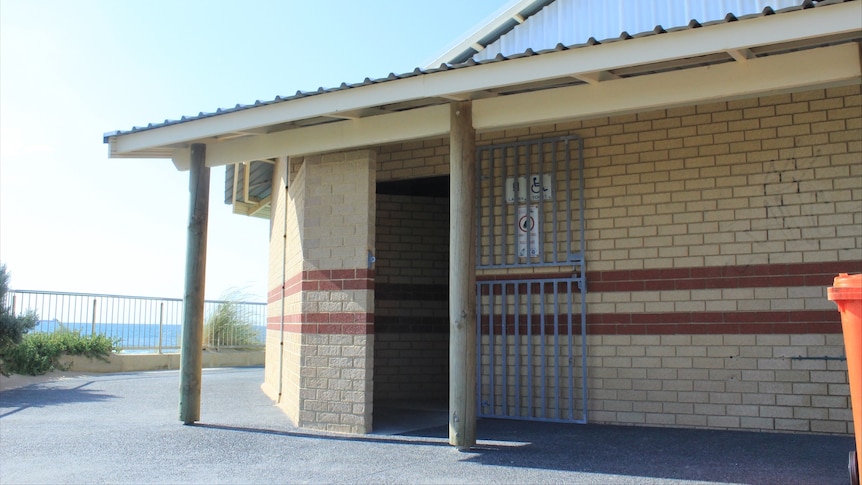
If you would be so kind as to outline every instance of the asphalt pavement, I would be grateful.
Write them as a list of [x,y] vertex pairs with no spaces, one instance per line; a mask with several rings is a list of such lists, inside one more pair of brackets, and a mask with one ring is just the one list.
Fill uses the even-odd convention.
[[531,483],[662,484],[703,483],[788,484],[848,484],[847,457],[854,445],[851,437],[814,435],[593,425],[575,425],[502,420],[479,420],[477,447],[462,453],[447,444],[446,411],[396,411],[380,406],[373,419],[380,432],[368,435],[345,435],[318,433],[293,427],[285,415],[260,390],[263,368],[204,369],[201,422],[187,427],[178,421],[179,373],[171,371],[76,376],[47,380],[0,391],[0,484],[37,483],[192,483],[196,484],[357,483]]

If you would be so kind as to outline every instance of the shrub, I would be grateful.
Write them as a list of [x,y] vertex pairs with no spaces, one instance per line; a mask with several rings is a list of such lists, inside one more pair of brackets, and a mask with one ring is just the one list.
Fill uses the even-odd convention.
[[258,346],[257,331],[254,327],[251,314],[244,312],[238,304],[241,300],[242,295],[233,291],[228,293],[207,318],[204,326],[203,347],[217,348],[222,346],[241,347]]
[[37,324],[38,318],[34,312],[29,312],[23,315],[18,316],[14,315],[14,309],[10,306],[6,306],[5,304],[9,287],[10,274],[7,272],[5,264],[0,264],[0,352],[11,346],[18,344],[22,340],[23,336]]
[[60,331],[52,333],[35,333],[26,335],[19,344],[7,348],[0,353],[0,360],[2,364],[0,372],[7,376],[12,373],[26,375],[40,375],[55,370],[65,370],[69,368],[63,365],[59,359],[64,355],[81,355],[102,360],[108,362],[107,358],[119,343],[119,339],[110,339],[104,335],[81,336],[79,332],[65,331]]

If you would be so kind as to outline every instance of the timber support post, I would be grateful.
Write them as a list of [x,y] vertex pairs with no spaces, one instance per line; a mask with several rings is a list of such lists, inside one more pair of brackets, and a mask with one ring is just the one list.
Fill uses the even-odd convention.
[[449,365],[450,369],[449,416],[449,443],[461,449],[468,449],[476,444],[476,348],[477,328],[475,271],[476,243],[475,204],[476,184],[475,131],[472,125],[471,101],[451,103],[450,120],[450,228],[449,297],[450,345]]
[[189,189],[190,195],[183,311],[183,323],[181,347],[180,378],[180,420],[185,424],[192,424],[200,419],[204,306],[208,211],[210,179],[210,169],[205,165],[206,153],[206,144],[195,144],[191,145],[191,165],[189,177]]

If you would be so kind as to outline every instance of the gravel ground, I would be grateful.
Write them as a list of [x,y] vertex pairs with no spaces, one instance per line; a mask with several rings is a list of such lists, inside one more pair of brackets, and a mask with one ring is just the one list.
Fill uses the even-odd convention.
[[479,446],[463,453],[447,445],[445,412],[426,412],[412,416],[380,408],[374,418],[380,429],[395,430],[400,434],[339,435],[310,432],[292,427],[286,417],[259,389],[264,374],[260,367],[204,370],[201,423],[186,427],[178,421],[178,371],[93,375],[75,374],[0,380],[0,484],[31,483],[571,483],[632,484],[721,483],[774,484],[848,484],[847,457],[853,446],[852,437],[590,425],[574,425],[481,419],[478,425]]

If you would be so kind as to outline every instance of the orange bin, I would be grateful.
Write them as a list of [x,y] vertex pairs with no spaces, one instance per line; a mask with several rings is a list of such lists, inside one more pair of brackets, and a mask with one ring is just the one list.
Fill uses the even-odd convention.
[[852,479],[858,484],[858,455],[862,450],[862,274],[856,274],[850,275],[842,273],[835,277],[832,287],[827,290],[828,299],[836,303],[841,316],[851,397],[851,405],[853,417],[856,449],[856,458],[851,454],[850,470]]

